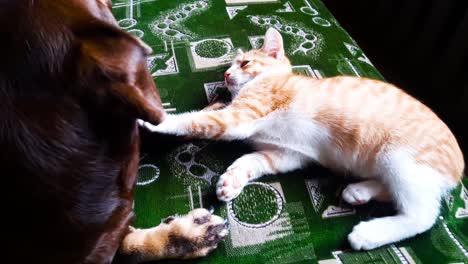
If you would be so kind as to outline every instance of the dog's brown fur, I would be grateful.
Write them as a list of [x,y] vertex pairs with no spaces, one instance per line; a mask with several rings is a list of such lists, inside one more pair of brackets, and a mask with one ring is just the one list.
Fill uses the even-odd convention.
[[134,37],[119,29],[110,9],[110,2],[102,0],[8,0],[0,2],[1,43],[0,48],[0,168],[4,188],[13,192],[3,203],[7,217],[6,228],[14,230],[2,238],[9,245],[2,255],[5,259],[16,258],[15,263],[110,263],[127,231],[132,217],[133,193],[139,158],[139,134],[136,122],[137,117],[159,123],[164,115],[158,94],[151,77],[146,68],[146,55],[151,51]]
[[165,116],[158,93],[146,66],[146,57],[152,50],[136,38],[120,29],[112,15],[108,0],[7,0],[0,3],[0,23],[3,27],[1,34],[0,51],[0,168],[4,187],[13,192],[3,201],[7,230],[1,238],[8,244],[1,257],[9,263],[108,263],[128,258],[114,258],[116,252],[138,261],[168,258],[191,258],[204,256],[211,252],[227,234],[227,228],[222,219],[203,209],[197,209],[182,217],[174,217],[157,227],[143,230],[128,228],[133,216],[132,204],[139,159],[139,132],[136,122],[138,117],[158,124]]

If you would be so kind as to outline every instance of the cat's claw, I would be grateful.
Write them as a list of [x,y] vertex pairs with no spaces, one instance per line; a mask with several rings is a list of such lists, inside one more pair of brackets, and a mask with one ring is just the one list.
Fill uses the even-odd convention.
[[208,210],[210,213],[211,214],[213,214],[215,210],[214,206],[210,206]]

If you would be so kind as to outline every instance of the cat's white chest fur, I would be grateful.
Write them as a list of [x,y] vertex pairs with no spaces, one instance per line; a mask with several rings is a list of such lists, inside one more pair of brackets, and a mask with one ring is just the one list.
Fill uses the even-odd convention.
[[296,153],[304,157],[305,159],[317,162],[325,166],[343,170],[350,171],[362,177],[366,177],[373,174],[366,165],[366,161],[357,159],[357,155],[350,155],[341,151],[332,143],[329,129],[315,122],[303,113],[292,110],[293,111],[280,111],[274,112],[265,117],[258,120],[249,128],[252,129],[251,136],[247,139],[260,150],[265,149],[276,148]]
[[320,157],[321,147],[328,141],[329,133],[326,129],[305,118],[301,118],[300,114],[287,111],[278,111],[272,113],[267,116],[256,121],[252,128],[254,130],[249,140],[252,143],[262,148],[268,145],[287,150],[300,153],[310,159],[318,161]]

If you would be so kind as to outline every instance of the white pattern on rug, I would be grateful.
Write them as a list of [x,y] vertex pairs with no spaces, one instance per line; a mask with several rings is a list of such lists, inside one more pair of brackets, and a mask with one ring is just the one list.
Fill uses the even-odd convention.
[[294,65],[293,67],[292,65],[293,72],[302,73],[300,74],[304,73],[307,76],[319,79],[323,79],[323,75],[319,70],[315,69],[311,69],[313,68],[309,65]]
[[276,12],[279,13],[288,13],[295,12],[295,10],[291,3],[289,1],[285,3],[284,2],[283,8],[277,9]]
[[366,63],[372,66],[374,66],[373,65],[366,55],[365,55],[363,51],[355,45],[349,43],[343,42],[344,45],[350,53],[352,55],[355,57],[357,57],[358,60]]
[[[166,75],[175,74],[179,73],[179,70],[173,41],[172,40],[170,45],[171,49],[171,52],[152,55],[147,57],[147,65],[148,69],[153,77],[158,76]],[[164,62],[165,68],[160,68],[162,69],[155,70],[158,60],[161,64],[161,61]],[[164,40],[165,46],[165,50],[168,51],[167,44],[166,40],[165,42]]]
[[[275,240],[287,236],[293,232],[292,227],[290,220],[289,214],[287,212],[283,212],[279,218],[274,222],[269,225],[259,228],[255,228],[247,227],[237,222],[232,214],[232,210],[227,215],[230,226],[230,241],[233,248],[243,247],[256,245],[263,244],[269,241]],[[269,183],[269,185],[275,188],[280,194],[284,198],[284,194],[280,182],[276,182],[274,183]]]
[[278,0],[225,0],[226,4],[231,5],[247,4],[251,4],[274,3],[278,2]]
[[300,10],[301,12],[310,16],[314,16],[312,19],[313,22],[318,25],[324,27],[328,27],[332,26],[332,22],[331,24],[327,19],[325,19],[319,16],[321,14],[306,0],[304,0],[304,1],[306,5],[301,7]]
[[[190,49],[191,61],[192,67],[194,71],[199,70],[203,70],[215,68],[221,66],[229,65],[231,63],[233,56],[233,46],[232,42],[230,38],[225,38],[217,39],[213,38],[209,38],[193,42],[190,42]],[[218,48],[219,54],[215,54],[213,51],[214,48]]]
[[122,19],[117,22],[119,26],[123,29],[128,29],[137,25],[138,21],[134,18],[134,11],[135,5],[137,8],[137,17],[141,17],[141,7],[140,2],[137,2],[133,0],[128,0],[128,4],[125,6],[127,7],[126,12],[126,18]]
[[248,6],[246,5],[242,5],[244,6],[227,6],[226,9],[228,15],[231,20],[237,15],[239,11],[246,9]]
[[183,4],[174,9],[170,11],[165,12],[153,21],[149,26],[151,32],[162,39],[173,40],[177,40],[192,39],[196,35],[190,32],[181,25],[182,22],[193,16],[201,13],[206,10],[210,7],[209,0],[200,0],[192,3]]
[[216,82],[204,83],[204,88],[208,103],[209,104],[213,103],[217,98],[218,94],[217,93],[219,89],[226,89],[226,85],[224,81],[220,81]]
[[278,17],[274,16],[268,16],[250,15],[246,17],[248,17],[252,23],[261,27],[266,28],[272,27],[285,34],[293,37],[292,49],[291,54],[295,55],[299,53],[310,56],[317,56],[321,49],[321,45],[323,42],[323,37],[318,33],[301,25],[292,22],[286,21]]
[[156,165],[150,164],[143,164],[139,166],[138,171],[138,176],[137,180],[136,185],[141,186],[149,185],[150,184],[160,177],[160,169]]
[[458,208],[455,214],[455,217],[458,218],[467,218],[468,216],[468,191],[462,183],[461,185],[460,197],[464,203],[464,208]]
[[259,35],[257,36],[250,36],[248,37],[249,41],[250,44],[253,49],[259,49],[263,44],[264,40],[264,36],[263,35]]
[[184,186],[190,186],[194,187],[199,186],[205,188],[213,184],[213,178],[220,175],[220,172],[225,169],[221,162],[217,160],[206,151],[202,151],[210,144],[204,142],[190,143],[184,144],[171,151],[166,157],[167,162],[168,162],[171,175],[175,176]]
[[136,0],[131,2],[128,0],[119,0],[115,1],[116,0],[112,1],[112,6],[113,10],[115,8],[128,7],[133,4],[134,5],[138,5],[142,3],[153,2],[160,1],[158,0]]

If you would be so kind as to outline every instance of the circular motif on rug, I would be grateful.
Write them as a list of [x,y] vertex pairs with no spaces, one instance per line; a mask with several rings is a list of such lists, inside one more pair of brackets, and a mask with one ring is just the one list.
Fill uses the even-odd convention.
[[127,29],[132,27],[136,25],[137,24],[137,20],[132,18],[126,18],[118,21],[118,25],[123,29]]
[[156,24],[156,27],[160,29],[164,29],[168,28],[168,24],[167,24],[163,22]]
[[131,29],[127,31],[129,32],[127,33],[129,33],[137,37],[138,38],[142,38],[144,36],[144,32],[142,30],[136,29]]
[[196,54],[201,57],[204,58],[218,58],[227,55],[232,49],[231,44],[223,40],[213,39],[206,39],[208,40],[203,40],[196,44],[195,49]]
[[203,150],[206,145],[203,143],[199,146],[192,143],[188,143],[179,147],[170,153],[167,158],[169,159],[171,173],[177,178],[182,181],[185,186],[202,186],[207,187],[211,184],[215,177],[220,175],[216,171],[220,169],[216,162],[205,152]]
[[136,185],[141,186],[147,185],[155,181],[160,175],[160,170],[157,166],[150,164],[144,164],[139,167],[138,172],[138,176]]
[[318,11],[308,6],[305,6],[300,8],[301,12],[302,12],[308,15],[312,15],[313,16],[318,15]]
[[330,27],[331,25],[331,23],[327,20],[320,17],[315,17],[311,20],[316,24],[324,27]]
[[193,145],[188,147],[185,152],[183,152],[179,153],[176,157],[176,161],[180,164],[185,166],[190,175],[196,178],[204,178],[206,175],[210,170],[204,165],[199,163],[195,160],[195,156],[198,151],[201,149],[197,146]]
[[235,199],[228,203],[228,210],[235,221],[244,226],[254,228],[259,228],[267,226],[271,224],[279,218],[284,208],[284,202],[279,192],[272,186],[264,183],[256,182],[254,183],[250,183],[244,187],[241,194]]

